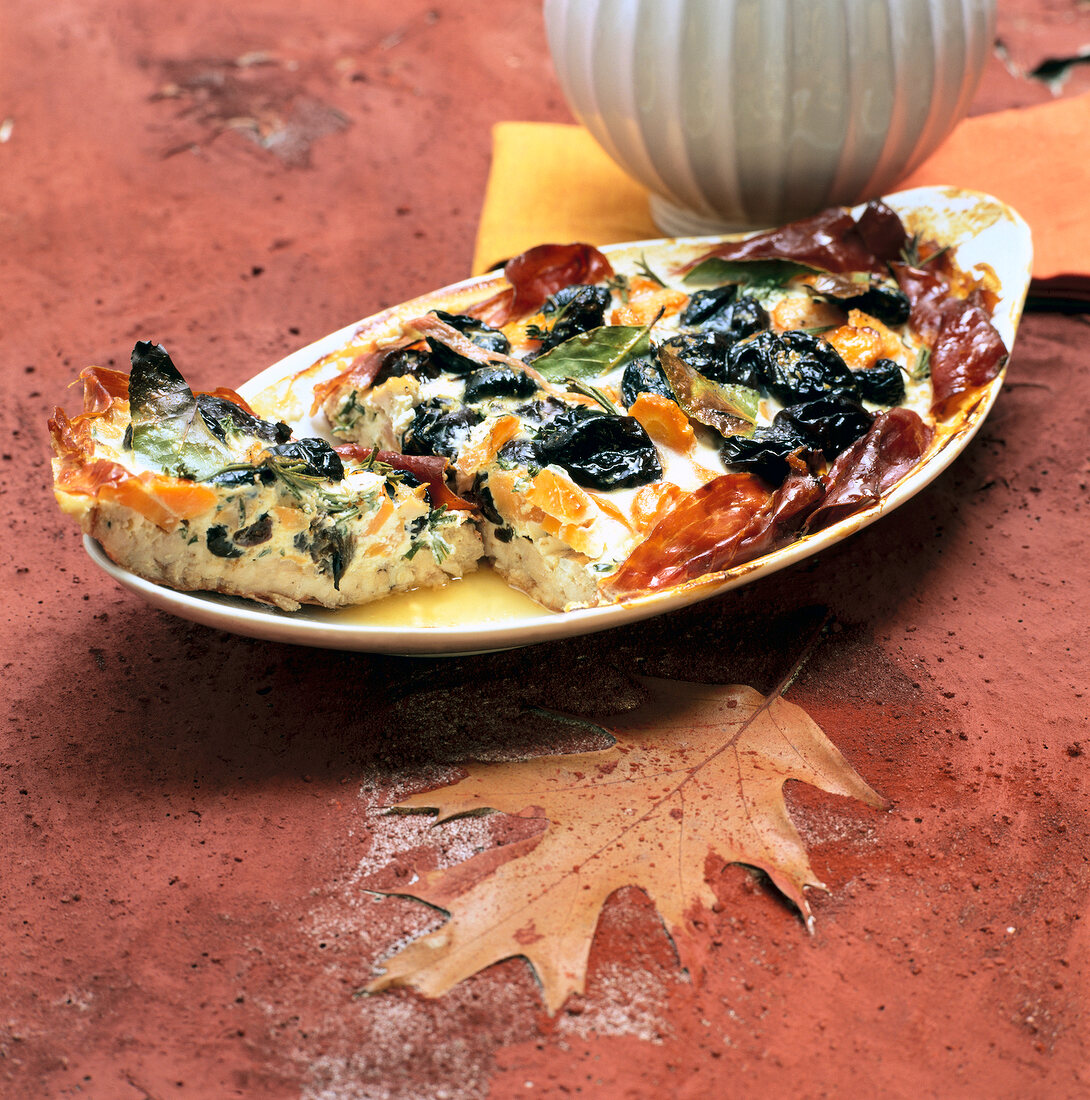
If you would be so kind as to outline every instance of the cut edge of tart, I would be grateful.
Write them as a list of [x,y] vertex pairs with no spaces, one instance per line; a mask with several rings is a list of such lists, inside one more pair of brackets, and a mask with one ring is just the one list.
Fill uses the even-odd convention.
[[238,394],[226,390],[194,395],[162,347],[142,342],[134,349],[132,375],[93,366],[83,371],[84,411],[71,419],[58,407],[50,420],[55,491],[60,507],[100,544],[111,560],[143,578],[183,591],[210,591],[241,596],[291,612],[306,604],[334,607],[362,604],[399,591],[442,584],[477,568],[482,546],[467,503],[451,496],[433,508],[423,470],[398,469],[375,454],[339,456],[324,439],[294,439],[287,424],[260,419]]

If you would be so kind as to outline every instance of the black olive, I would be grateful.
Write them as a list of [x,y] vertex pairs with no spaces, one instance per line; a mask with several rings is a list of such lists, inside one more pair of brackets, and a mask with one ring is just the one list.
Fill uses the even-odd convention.
[[[453,315],[441,310],[433,310],[435,316],[461,333],[479,347],[487,351],[503,354],[510,352],[510,343],[503,333],[485,324],[476,318],[465,315]],[[438,337],[428,336],[426,341],[435,364],[442,370],[458,375],[478,369],[481,364],[462,355],[442,342]]]
[[502,365],[495,367],[484,367],[470,373],[465,381],[464,399],[467,404],[495,397],[509,397],[522,398],[531,396],[537,391],[537,383],[525,373],[509,366]]
[[454,458],[463,444],[469,429],[483,419],[483,414],[478,410],[469,407],[455,406],[448,402],[436,399],[416,407],[413,420],[404,434],[402,447],[404,454],[427,455],[438,455]]
[[208,550],[214,555],[221,558],[230,559],[243,557],[243,552],[235,546],[228,536],[226,526],[217,525],[209,528],[206,534],[206,542]]
[[314,438],[307,438],[268,448],[268,453],[304,464],[300,472],[312,476],[336,482],[343,480],[344,474],[343,464],[340,457],[325,440]]
[[790,406],[777,413],[771,427],[772,436],[782,439],[798,441],[814,451],[820,451],[829,463],[869,430],[873,422],[873,415],[856,402],[842,395],[834,395]]
[[721,287],[696,291],[691,297],[679,320],[682,325],[690,327],[701,327],[734,300],[737,290],[736,284],[729,284]]
[[411,376],[420,379],[433,379],[441,373],[440,368],[428,353],[420,349],[398,348],[387,353],[384,357],[381,365],[371,385],[378,386],[393,377]]
[[268,513],[262,513],[255,522],[237,531],[234,537],[234,542],[238,545],[248,547],[259,545],[269,540],[272,536],[273,526],[272,520]]
[[898,288],[882,285],[878,285],[870,288],[863,294],[853,298],[842,300],[841,304],[859,309],[890,326],[900,326],[908,321],[911,310],[911,304],[906,294]]
[[579,406],[561,415],[544,427],[536,442],[543,464],[556,464],[565,469],[576,483],[584,487],[600,490],[636,487],[658,480],[662,475],[662,467],[653,443],[642,426],[634,418],[612,416]]
[[680,360],[702,375],[714,381],[723,382],[728,381],[726,368],[727,356],[731,346],[730,339],[716,333],[679,334],[664,342],[664,346],[669,347]]
[[603,325],[605,321],[605,312],[613,300],[608,288],[582,284],[572,284],[548,298],[542,307],[542,312],[546,318],[556,318],[536,354],[540,354],[578,335]]
[[221,441],[225,441],[228,432],[249,436],[273,443],[284,443],[290,438],[291,430],[287,423],[265,421],[246,411],[234,403],[223,398],[208,394],[200,394],[196,396],[197,406],[210,431]]
[[676,400],[666,376],[656,360],[650,357],[641,357],[631,361],[626,367],[622,378],[621,389],[621,399],[626,408],[630,408],[635,402],[640,394],[645,392],[664,396],[672,400]]
[[905,388],[903,372],[897,363],[888,359],[879,359],[871,368],[854,373],[854,377],[863,398],[878,405],[891,406],[900,404],[905,398]]

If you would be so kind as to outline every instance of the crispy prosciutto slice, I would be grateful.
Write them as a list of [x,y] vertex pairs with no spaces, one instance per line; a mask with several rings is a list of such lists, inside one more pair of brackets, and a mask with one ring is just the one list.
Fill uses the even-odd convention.
[[888,263],[898,258],[908,239],[898,215],[880,202],[871,202],[864,210],[857,221],[847,209],[832,208],[782,227],[717,246],[683,267],[683,271],[691,270],[706,259],[713,258],[736,261],[780,259],[793,261],[825,271],[839,273],[862,271],[885,273]]
[[470,308],[467,313],[497,327],[537,311],[549,297],[568,286],[601,282],[613,276],[613,269],[607,258],[594,246],[583,243],[547,244],[534,247],[508,261],[504,268],[504,276],[511,285],[492,297]]
[[825,479],[826,493],[823,501],[810,517],[806,527],[810,530],[823,528],[876,502],[919,461],[930,443],[934,432],[915,412],[902,408],[894,408],[876,418],[869,432],[839,456]]
[[432,507],[444,507],[450,511],[458,510],[471,511],[476,510],[476,505],[457,496],[446,484],[445,477],[450,462],[444,457],[409,455],[353,444],[345,444],[334,449],[343,457],[362,462],[374,461],[398,470],[409,472],[427,487]]
[[910,322],[931,346],[930,369],[933,388],[932,410],[940,417],[944,416],[965,392],[981,386],[995,378],[1007,360],[1008,352],[978,294],[974,292],[965,298],[951,297],[948,281],[936,270],[894,263],[893,269],[900,285],[912,304]]

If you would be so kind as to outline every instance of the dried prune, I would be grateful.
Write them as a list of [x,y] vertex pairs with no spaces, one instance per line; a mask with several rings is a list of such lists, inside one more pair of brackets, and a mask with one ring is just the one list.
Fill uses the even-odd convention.
[[856,402],[842,395],[835,395],[786,407],[775,415],[771,428],[772,432],[781,438],[798,440],[814,451],[820,451],[828,463],[869,430],[873,422],[873,415]]
[[713,332],[734,340],[739,340],[768,328],[770,321],[769,315],[759,301],[751,296],[722,293],[728,291],[734,292],[737,288],[730,286],[711,291],[699,291],[690,299],[690,303],[681,317],[682,324],[698,328],[705,332]]
[[868,369],[855,372],[855,380],[864,399],[876,404],[886,406],[899,405],[905,398],[905,387],[903,371],[897,363],[889,359],[880,359]]
[[732,436],[725,439],[720,449],[724,461],[733,466],[749,470],[775,485],[780,485],[790,472],[786,457],[799,448],[814,452],[820,452],[828,463],[869,430],[873,421],[871,414],[851,399],[838,395],[790,406],[778,412],[770,426],[757,429],[751,437]]
[[640,394],[645,392],[659,395],[676,400],[665,374],[655,359],[646,356],[632,360],[626,367],[622,376],[621,391],[621,399],[626,408],[632,407]]
[[653,443],[644,428],[634,418],[613,416],[580,406],[561,414],[544,427],[536,442],[536,450],[544,464],[556,464],[565,469],[576,483],[584,487],[600,490],[637,487],[658,480],[662,475],[662,466]]
[[430,354],[422,349],[398,348],[387,353],[383,358],[382,363],[374,377],[372,385],[377,386],[394,377],[410,376],[420,379],[433,379],[441,373],[441,369]]
[[762,332],[751,339],[734,345],[728,354],[727,371],[732,381],[753,380],[742,384],[753,385],[774,397],[786,406],[828,395],[842,394],[858,401],[860,396],[855,377],[832,345],[815,335],[797,330],[782,333]]
[[733,301],[737,291],[737,284],[729,284],[715,288],[699,290],[693,293],[685,309],[679,319],[682,325],[690,327],[699,327],[703,325]]
[[215,525],[208,529],[206,535],[206,544],[209,552],[218,557],[228,559],[235,559],[243,556],[243,551],[237,548],[229,537],[225,525]]
[[467,375],[464,392],[465,403],[472,403],[494,397],[529,397],[537,391],[537,383],[524,372],[508,366],[483,367]]
[[898,288],[879,284],[871,287],[861,295],[842,300],[842,304],[848,307],[859,309],[890,326],[899,326],[905,324],[909,319],[911,308],[910,302],[906,294]]
[[553,321],[536,354],[540,354],[580,334],[601,326],[605,323],[605,312],[613,299],[608,288],[584,284],[575,284],[564,288],[546,300],[542,308],[545,319]]
[[340,457],[325,440],[314,438],[306,438],[268,448],[268,454],[302,464],[297,472],[337,482],[342,480],[344,476],[343,464]]
[[731,347],[731,341],[720,334],[701,332],[674,336],[664,342],[663,346],[670,348],[678,358],[702,375],[718,382],[728,382],[726,365],[727,357]]
[[402,449],[406,454],[425,455],[440,455],[453,459],[462,445],[469,430],[483,419],[483,414],[478,410],[468,407],[456,406],[449,402],[435,399],[417,407],[412,422],[406,430],[403,438]]

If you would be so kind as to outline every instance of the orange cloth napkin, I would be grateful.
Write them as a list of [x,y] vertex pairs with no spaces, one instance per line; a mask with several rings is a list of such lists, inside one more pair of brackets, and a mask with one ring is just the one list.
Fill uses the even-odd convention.
[[[1004,111],[964,120],[940,148],[896,188],[949,185],[991,193],[1025,217],[1034,235],[1034,291],[1090,299],[1090,94],[1034,107]],[[599,245],[661,236],[650,217],[646,191],[622,172],[582,127],[558,124],[506,122],[493,127],[493,161],[478,233],[474,269],[481,272],[533,245],[544,242],[580,240]]]

